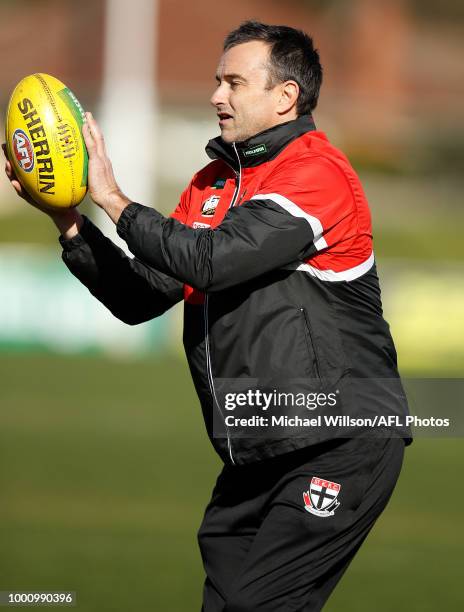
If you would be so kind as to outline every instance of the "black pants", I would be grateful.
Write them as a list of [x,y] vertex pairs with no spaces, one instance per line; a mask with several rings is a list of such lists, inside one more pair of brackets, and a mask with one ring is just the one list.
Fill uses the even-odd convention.
[[404,451],[403,439],[380,439],[354,438],[306,448],[277,458],[246,466],[225,466],[219,476],[198,534],[200,548],[207,577],[204,585],[203,612],[315,612],[321,609],[387,503],[400,473]]

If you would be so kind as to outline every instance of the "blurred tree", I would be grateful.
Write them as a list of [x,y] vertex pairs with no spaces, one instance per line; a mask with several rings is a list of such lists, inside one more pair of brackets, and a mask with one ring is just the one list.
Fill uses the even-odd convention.
[[433,20],[437,20],[459,22],[460,20],[462,26],[464,23],[464,2],[461,0],[408,0],[414,15],[421,19],[430,21]]
[[[406,0],[406,6],[408,4],[415,17],[429,21],[437,20],[444,21],[462,21],[464,24],[464,2],[460,0]],[[356,6],[356,2],[352,0],[287,0],[287,4],[293,4],[302,5],[308,8],[312,12],[322,12],[334,8],[347,8]],[[385,3],[384,0],[371,0],[374,2]]]

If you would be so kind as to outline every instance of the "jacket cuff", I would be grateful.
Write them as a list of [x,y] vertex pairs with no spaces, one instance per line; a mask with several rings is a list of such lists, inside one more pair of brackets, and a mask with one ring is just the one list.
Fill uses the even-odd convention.
[[126,240],[126,237],[129,232],[132,222],[142,209],[147,208],[140,204],[132,202],[124,209],[117,223],[116,228],[118,235],[124,240]]

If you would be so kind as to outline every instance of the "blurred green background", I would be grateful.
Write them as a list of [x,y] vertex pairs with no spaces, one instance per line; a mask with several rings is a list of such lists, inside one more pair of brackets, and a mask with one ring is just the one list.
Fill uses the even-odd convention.
[[[186,612],[200,609],[203,572],[195,535],[221,465],[208,442],[181,345],[181,307],[154,322],[133,328],[118,325],[63,268],[55,230],[46,217],[16,201],[5,178],[0,180],[0,590],[76,590],[79,609],[86,612],[144,610]],[[152,145],[159,152],[152,177],[154,203],[166,213],[173,209],[189,175],[205,163],[203,145],[218,132],[208,102],[223,35],[246,17],[303,27],[315,37],[325,69],[325,82],[315,117],[318,127],[346,152],[361,177],[372,208],[375,244],[386,317],[392,328],[404,377],[462,377],[464,369],[464,251],[462,246],[464,131],[462,95],[464,13],[460,2],[381,1],[237,0],[230,15],[211,1],[160,0],[157,4],[158,39],[153,41],[159,119]],[[464,448],[462,438],[418,438],[407,451],[402,475],[390,503],[325,608],[328,612],[455,611],[464,609],[461,585],[463,543],[463,497],[459,484],[464,464]],[[105,67],[104,43],[108,6],[119,1],[0,0],[0,55],[8,60],[0,75],[0,125],[12,87],[24,76],[38,70],[60,77],[99,118]],[[128,30],[124,45],[136,45],[137,34]],[[85,201],[81,210],[95,218],[91,204]],[[136,98],[126,116],[136,113]]]

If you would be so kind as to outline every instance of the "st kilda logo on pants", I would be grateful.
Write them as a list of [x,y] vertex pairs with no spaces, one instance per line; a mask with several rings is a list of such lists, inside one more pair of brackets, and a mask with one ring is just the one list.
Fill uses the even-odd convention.
[[332,516],[340,504],[337,498],[341,488],[340,484],[316,477],[312,477],[309,490],[303,493],[303,498],[306,510],[311,513],[317,516],[322,517]]

